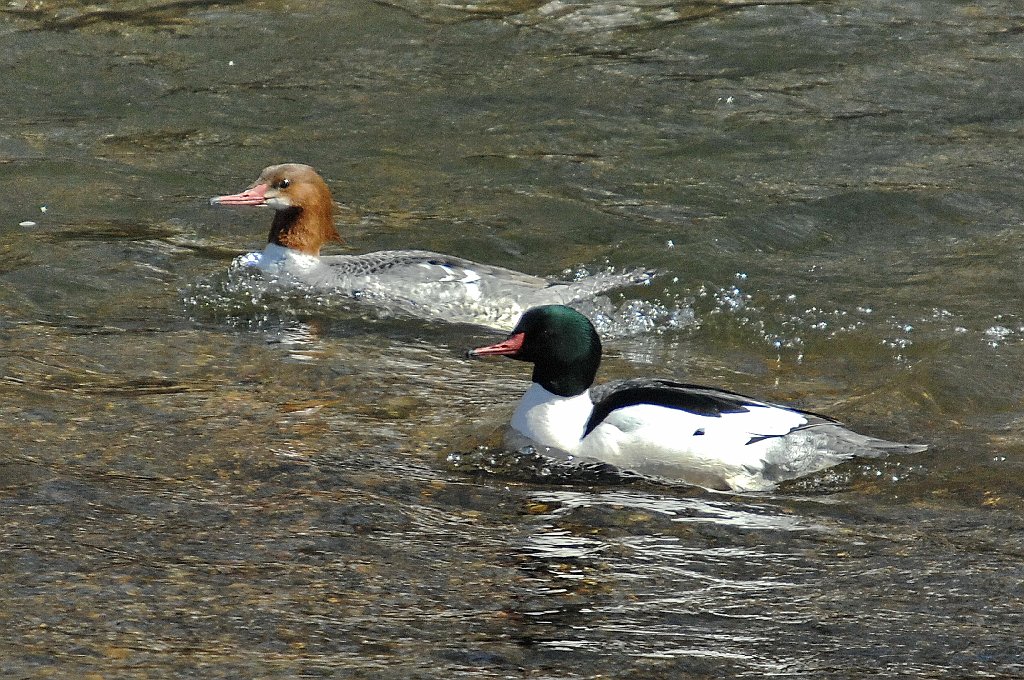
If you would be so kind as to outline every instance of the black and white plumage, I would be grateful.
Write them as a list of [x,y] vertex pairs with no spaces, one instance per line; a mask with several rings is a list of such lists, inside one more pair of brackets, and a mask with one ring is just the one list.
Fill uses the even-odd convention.
[[267,206],[276,210],[267,245],[262,252],[243,255],[236,262],[312,289],[334,292],[425,318],[482,325],[507,330],[528,307],[546,304],[567,304],[587,300],[607,291],[648,282],[654,275],[654,271],[637,270],[616,274],[604,273],[569,282],[549,280],[496,266],[477,263],[444,254],[418,250],[383,251],[359,255],[319,256],[323,244],[340,239],[333,222],[333,199],[325,182],[311,166],[289,163],[265,168],[258,179],[242,193],[211,198],[212,204],[235,206]]
[[925,450],[925,446],[892,442],[854,433],[833,419],[810,412],[760,401],[729,391],[659,379],[631,379],[592,387],[601,358],[601,341],[588,318],[563,305],[550,305],[527,310],[506,341],[469,352],[473,356],[503,355],[534,363],[533,383],[519,403],[511,421],[510,440],[514,445],[535,444],[581,460],[600,460],[637,473],[681,481],[713,489],[741,491],[767,490],[784,480],[796,478],[859,456],[878,457],[893,453],[910,453]]

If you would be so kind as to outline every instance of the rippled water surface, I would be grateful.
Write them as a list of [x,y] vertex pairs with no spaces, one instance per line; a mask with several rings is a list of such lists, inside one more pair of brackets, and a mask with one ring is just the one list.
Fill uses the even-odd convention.
[[[6,180],[0,210],[0,423],[0,511],[2,515],[0,676],[13,678],[322,677],[425,678],[1024,677],[1024,620],[1024,310],[1021,305],[1024,11],[1010,0],[698,2],[368,1],[82,3],[16,0],[0,6],[0,165]],[[244,188],[265,164],[304,161],[321,170],[341,202],[342,253],[405,247],[428,248],[552,277],[642,265],[665,272],[653,285],[615,297],[597,320],[608,340],[604,379],[654,373],[719,386],[826,412],[871,435],[931,444],[926,454],[841,466],[766,494],[728,495],[625,477],[604,469],[566,470],[494,446],[529,373],[521,363],[465,360],[464,350],[499,337],[483,329],[390,317],[357,302],[285,291],[229,265],[236,255],[261,247],[269,224],[264,211],[211,209],[206,198]]]

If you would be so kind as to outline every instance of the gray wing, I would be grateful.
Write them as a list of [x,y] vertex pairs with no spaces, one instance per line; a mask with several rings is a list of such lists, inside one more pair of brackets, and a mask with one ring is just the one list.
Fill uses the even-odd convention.
[[561,281],[542,278],[498,266],[473,262],[462,258],[429,251],[409,250],[405,251],[384,251],[352,256],[327,256],[320,259],[339,276],[356,278],[369,277],[395,278],[411,285],[437,283],[475,284],[480,287],[482,295],[488,297],[512,299],[526,307],[543,304],[566,303],[590,298],[607,291],[648,282],[658,273],[653,270],[636,269],[620,273],[603,272],[574,281]]
[[654,272],[640,271],[618,274],[600,274],[572,282],[551,281],[505,268],[429,251],[409,250],[405,251],[383,251],[359,255],[337,255],[318,258],[316,266],[298,271],[295,277],[301,284],[316,288],[325,287],[373,304],[380,310],[457,323],[470,323],[510,331],[522,313],[531,307],[547,304],[573,304],[594,298],[603,291],[650,280]]

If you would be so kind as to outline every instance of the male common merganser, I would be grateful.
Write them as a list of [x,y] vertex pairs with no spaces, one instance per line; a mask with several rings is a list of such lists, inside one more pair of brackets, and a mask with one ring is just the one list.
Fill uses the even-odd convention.
[[608,290],[649,282],[655,272],[638,270],[618,274],[600,274],[572,282],[552,281],[495,266],[480,264],[452,256],[421,250],[383,251],[360,255],[319,256],[321,247],[328,242],[341,240],[333,221],[333,200],[327,184],[310,165],[290,163],[266,167],[255,182],[240,193],[210,198],[211,204],[233,206],[267,206],[276,210],[265,250],[243,256],[238,261],[311,288],[325,288],[422,317],[472,323],[508,330],[525,309],[542,304],[571,303],[592,298]]
[[893,453],[913,453],[925,450],[926,446],[891,442],[851,432],[833,419],[793,408],[771,404],[723,390],[660,379],[634,379],[593,386],[601,357],[601,340],[588,318],[573,309],[557,304],[528,309],[505,342],[470,350],[470,357],[501,355],[534,363],[532,383],[514,413],[507,443],[515,448],[528,444],[554,449],[553,456],[604,461],[621,469],[718,490],[749,491],[769,490],[783,480],[796,478],[858,456],[878,457]]

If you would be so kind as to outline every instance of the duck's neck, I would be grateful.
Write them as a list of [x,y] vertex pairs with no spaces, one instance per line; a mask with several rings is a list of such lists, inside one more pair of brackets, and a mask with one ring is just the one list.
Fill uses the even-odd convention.
[[563,361],[551,355],[540,358],[534,360],[534,369],[532,375],[532,382],[542,387],[550,393],[564,397],[573,397],[587,392],[594,382],[600,363],[600,347],[598,343],[597,350],[584,357],[574,357],[570,360]]
[[512,418],[512,428],[529,438],[535,443],[573,453],[579,444],[593,409],[593,405],[588,390],[574,396],[561,396],[552,393],[535,382],[523,396]]
[[311,256],[319,256],[321,246],[324,242],[341,240],[334,226],[332,205],[328,204],[309,207],[292,207],[276,210],[269,235],[268,242]]

